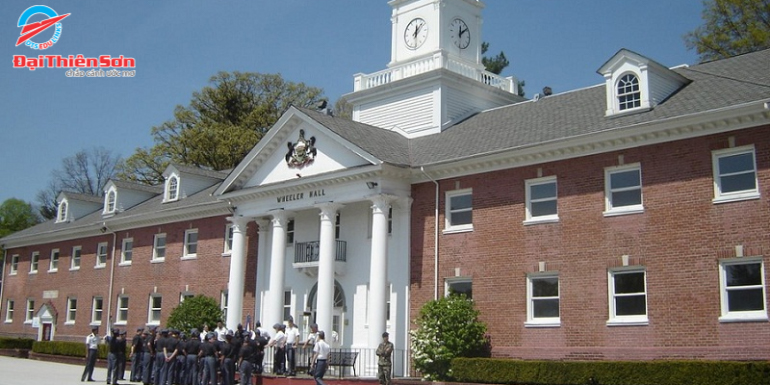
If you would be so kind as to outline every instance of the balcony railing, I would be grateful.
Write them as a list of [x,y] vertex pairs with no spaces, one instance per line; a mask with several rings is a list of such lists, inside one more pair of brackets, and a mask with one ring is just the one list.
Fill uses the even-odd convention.
[[517,82],[515,78],[511,77],[502,77],[493,73],[473,67],[461,62],[448,57],[440,52],[432,56],[374,73],[370,74],[358,74],[354,76],[354,91],[359,91],[377,87],[386,84],[402,79],[417,75],[440,68],[444,68],[450,71],[511,93],[517,93]]
[[[294,263],[317,263],[319,260],[319,255],[320,245],[319,241],[314,241],[310,242],[297,242],[294,248],[295,252]],[[346,262],[346,242],[344,241],[336,240],[336,249],[335,262]]]

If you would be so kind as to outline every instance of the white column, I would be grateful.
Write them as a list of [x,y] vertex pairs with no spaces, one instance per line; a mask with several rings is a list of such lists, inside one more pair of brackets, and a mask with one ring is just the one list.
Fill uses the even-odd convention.
[[261,321],[264,311],[264,304],[262,301],[264,298],[264,294],[260,294],[262,291],[267,289],[265,283],[268,282],[268,274],[267,276],[269,256],[267,246],[268,245],[267,236],[269,233],[269,227],[270,221],[263,219],[258,219],[256,222],[258,226],[258,239],[257,262],[257,267],[255,279],[255,286],[254,291],[258,305],[255,310],[254,319],[250,327],[254,329],[257,321]]
[[233,230],[232,245],[230,260],[230,265],[227,302],[226,327],[235,331],[242,318],[243,301],[245,278],[246,255],[247,251],[246,238],[246,234],[248,219],[241,217],[228,217],[227,220],[231,222]]
[[284,294],[286,239],[286,226],[288,222],[289,213],[281,210],[272,213],[272,241],[269,286],[269,290],[265,306],[265,318],[262,324],[269,330],[276,323],[281,323],[282,321]]
[[391,198],[381,195],[372,198],[372,228],[369,287],[368,342],[369,348],[376,348],[382,340],[381,334],[386,331],[387,313],[387,249],[388,227],[388,215]]
[[336,252],[335,223],[337,211],[343,206],[339,204],[331,203],[328,203],[317,206],[320,210],[320,229],[319,252],[318,279],[316,299],[316,305],[317,309],[316,320],[320,330],[324,331],[327,337],[331,337],[334,300],[334,265]]

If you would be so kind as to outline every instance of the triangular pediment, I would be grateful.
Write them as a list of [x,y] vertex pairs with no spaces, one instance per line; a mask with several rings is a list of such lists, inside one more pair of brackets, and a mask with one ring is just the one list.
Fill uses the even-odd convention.
[[227,178],[215,194],[220,195],[233,191],[248,188],[277,184],[302,178],[312,177],[358,167],[381,164],[382,161],[334,132],[295,107],[291,107],[278,121]]

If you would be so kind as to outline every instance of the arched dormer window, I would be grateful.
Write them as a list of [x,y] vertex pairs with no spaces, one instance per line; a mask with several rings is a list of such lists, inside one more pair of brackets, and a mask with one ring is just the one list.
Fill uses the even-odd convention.
[[116,209],[116,191],[114,190],[110,190],[107,195],[106,200],[106,212],[109,213],[114,213]]
[[168,180],[166,195],[167,201],[174,201],[178,199],[179,193],[179,178],[175,175],[171,175]]
[[618,82],[616,87],[617,93],[618,106],[620,111],[641,107],[641,94],[638,76],[631,74],[626,74],[621,77]]
[[67,201],[62,201],[59,205],[58,209],[57,218],[57,222],[65,222],[67,218]]

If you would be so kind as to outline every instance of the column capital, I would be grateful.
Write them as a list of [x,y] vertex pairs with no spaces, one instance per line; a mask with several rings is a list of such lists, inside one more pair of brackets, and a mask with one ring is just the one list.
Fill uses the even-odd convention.
[[255,219],[255,222],[258,226],[258,231],[259,233],[268,232],[269,230],[269,226],[271,222],[269,219],[263,218],[259,218]]
[[254,219],[252,218],[237,216],[230,216],[232,217],[227,217],[226,220],[232,224],[234,228],[234,230],[237,230],[246,231],[247,226],[250,221]]
[[322,219],[331,220],[341,208],[345,207],[343,204],[332,202],[327,202],[325,203],[318,204],[314,206],[320,210],[320,215]]
[[391,206],[391,203],[395,201],[397,198],[396,196],[384,194],[377,194],[379,195],[374,195],[367,198],[374,204],[371,207],[374,213],[379,212],[386,213]]
[[294,212],[281,209],[279,210],[274,210],[269,212],[272,218],[271,220],[273,227],[281,227],[285,225],[289,218]]

